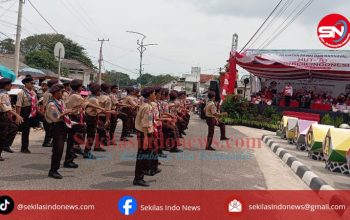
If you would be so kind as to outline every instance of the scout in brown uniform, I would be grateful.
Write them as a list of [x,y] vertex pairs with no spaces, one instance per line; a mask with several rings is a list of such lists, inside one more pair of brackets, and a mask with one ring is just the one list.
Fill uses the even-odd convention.
[[[48,122],[51,126],[53,140],[52,144],[53,146],[51,164],[51,168],[48,175],[50,178],[60,179],[64,178],[58,173],[60,167],[60,163],[63,153],[65,140],[67,135],[67,127],[71,127],[71,121],[67,115],[71,113],[71,109],[65,109],[65,105],[62,99],[62,94],[63,86],[56,84],[48,90],[52,93],[52,97],[46,107],[45,113],[45,117]],[[69,162],[65,161],[65,167],[70,168],[78,168],[78,165],[71,161]],[[66,154],[71,154],[70,150],[67,148]]]
[[21,148],[21,152],[24,153],[31,153],[28,148],[29,148],[29,144],[30,124],[30,120],[36,116],[37,112],[37,98],[36,94],[33,89],[34,85],[33,79],[31,77],[27,77],[22,80],[23,85],[24,83],[24,88],[18,93],[16,107],[17,114],[20,114],[22,118],[23,116],[24,121],[21,125],[22,136],[21,141],[22,145]]
[[[114,136],[116,129],[117,125],[118,115],[116,114],[112,114],[110,119],[109,136],[110,140],[114,141]],[[112,103],[112,110],[118,111],[118,106],[119,102],[117,96],[117,86],[113,85],[111,88],[110,98]]]
[[17,133],[17,127],[13,122],[10,116],[15,116],[16,118],[16,123],[19,124],[23,122],[23,118],[14,111],[13,111],[8,93],[11,89],[11,80],[6,78],[2,78],[1,80],[0,78],[0,128],[1,132],[0,139],[0,161],[4,160],[1,156],[2,151],[7,151],[5,152],[13,153],[13,152],[10,148],[12,144]]
[[136,118],[135,122],[135,126],[137,131],[138,149],[136,161],[135,172],[135,178],[133,182],[134,185],[145,186],[150,186],[144,179],[144,174],[149,171],[150,165],[150,157],[153,147],[154,140],[153,139],[154,128],[153,123],[154,123],[153,112],[151,102],[154,102],[156,98],[154,88],[148,87],[142,90],[141,94],[145,99],[138,112]]
[[[97,108],[89,107],[87,107],[85,112],[86,114],[86,123],[87,127],[86,129],[87,135],[87,139],[85,148],[84,153],[84,158],[87,159],[96,159],[96,158],[91,152],[92,147],[95,141],[95,138],[98,120],[98,114],[102,112],[102,110]],[[99,102],[98,97],[101,93],[101,87],[98,83],[93,83],[89,85],[90,92],[93,93],[88,97],[88,101],[92,104],[96,106],[99,106]]]
[[212,146],[211,146],[214,134],[215,126],[216,126],[220,127],[221,139],[222,140],[228,140],[230,139],[226,137],[225,129],[225,125],[224,123],[219,121],[218,118],[219,117],[223,115],[227,115],[227,113],[218,113],[217,110],[215,102],[215,96],[216,98],[215,92],[211,91],[209,92],[208,93],[208,101],[204,109],[204,110],[206,117],[206,121],[208,126],[208,130],[207,143],[206,150],[216,151],[215,150]]
[[[43,95],[43,100],[44,112],[47,105],[52,96],[48,89],[55,84],[57,84],[59,81],[56,79],[52,79],[47,82],[47,88]],[[52,136],[51,134],[49,122],[48,124],[46,120],[43,120],[43,124],[45,132],[45,136],[44,141],[42,145],[44,147],[51,147]]]
[[123,124],[121,137],[120,140],[123,141],[127,141],[127,137],[132,137],[130,134],[130,133],[132,129],[133,118],[135,114],[136,108],[138,107],[138,103],[137,103],[134,95],[135,91],[136,90],[132,87],[128,87],[130,88],[127,88],[127,94],[129,94],[125,98],[122,103],[126,106],[121,109],[121,110],[126,116],[127,117],[122,117]]
[[[76,79],[71,82],[70,86],[71,86],[72,90],[69,96],[65,102],[67,108],[72,109],[72,113],[69,115],[72,122],[72,128],[68,129],[67,148],[71,149],[75,153],[83,155],[83,151],[80,146],[83,143],[85,143],[86,126],[85,124],[84,111],[87,106],[98,108],[101,107],[92,105],[84,98],[80,94],[82,90],[83,82]],[[73,157],[77,156],[73,154]]]
[[[108,146],[109,144],[109,137],[107,137],[107,130],[109,129],[110,121],[111,114],[107,112],[102,112],[98,115],[98,119],[97,134],[98,134],[97,138],[98,138],[95,142],[94,152],[95,151],[99,151],[103,152],[107,151],[100,145]],[[99,102],[99,106],[103,108],[107,111],[111,111],[112,109],[112,103],[111,99],[109,95],[110,91],[110,85],[106,83],[102,83],[104,84],[101,84],[101,94],[97,98]]]
[[71,83],[70,81],[66,81],[64,82],[63,83],[64,89],[63,91],[62,100],[66,102],[66,101],[68,98],[71,92]]

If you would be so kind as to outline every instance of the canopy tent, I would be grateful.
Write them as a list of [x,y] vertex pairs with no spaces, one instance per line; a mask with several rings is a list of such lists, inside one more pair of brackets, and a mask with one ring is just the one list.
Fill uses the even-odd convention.
[[235,60],[237,64],[255,76],[270,79],[285,80],[310,79],[339,80],[337,81],[350,80],[350,51],[311,50],[248,50],[243,53],[235,53]]

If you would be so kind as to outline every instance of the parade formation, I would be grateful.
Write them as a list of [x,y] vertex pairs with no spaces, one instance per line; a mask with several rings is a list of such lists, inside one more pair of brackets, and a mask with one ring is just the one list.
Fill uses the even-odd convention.
[[[178,148],[182,146],[180,139],[185,137],[190,121],[190,113],[194,106],[186,100],[186,92],[170,91],[159,86],[151,87],[144,87],[141,91],[133,87],[126,88],[127,96],[123,98],[117,98],[117,87],[104,83],[100,84],[92,83],[88,85],[88,96],[83,95],[83,82],[77,79],[62,83],[57,79],[43,81],[41,85],[43,93],[42,98],[38,99],[34,86],[34,79],[28,74],[22,81],[24,88],[19,92],[16,104],[16,111],[12,108],[8,92],[11,88],[11,80],[6,78],[0,79],[1,120],[0,129],[6,133],[1,136],[0,152],[14,153],[11,146],[19,130],[21,134],[21,153],[30,154],[30,128],[41,121],[45,131],[45,137],[41,147],[52,148],[51,166],[48,176],[55,179],[62,179],[63,177],[59,172],[65,144],[66,148],[63,168],[75,169],[80,166],[73,160],[80,155],[85,159],[92,160],[97,158],[91,151],[104,152],[108,153],[106,148],[119,142],[128,142],[135,134],[138,142],[138,147],[133,184],[141,186],[150,186],[144,179],[144,176],[153,176],[161,172],[159,157],[166,158],[165,150],[171,153],[180,153],[184,151]],[[228,140],[225,133],[225,125],[217,119],[227,113],[218,113],[215,100],[215,92],[210,91],[208,95],[208,101],[206,106],[203,110],[207,118],[208,132],[206,151],[216,151],[211,145],[213,138],[215,125],[221,128],[221,141]],[[117,138],[116,131],[118,118],[122,121],[121,137]],[[5,160],[1,157],[1,162]]]

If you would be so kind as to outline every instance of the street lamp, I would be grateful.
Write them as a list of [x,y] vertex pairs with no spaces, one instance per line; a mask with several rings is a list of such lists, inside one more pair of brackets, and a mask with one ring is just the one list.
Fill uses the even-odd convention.
[[125,31],[128,33],[136,34],[141,36],[142,37],[141,41],[139,38],[137,41],[137,45],[140,46],[136,49],[139,51],[140,55],[140,63],[139,74],[140,78],[142,75],[142,71],[143,67],[142,69],[143,63],[142,65],[143,59],[143,54],[147,49],[148,46],[154,46],[159,44],[144,44],[144,41],[146,37],[147,36],[143,34],[138,32],[132,31]]

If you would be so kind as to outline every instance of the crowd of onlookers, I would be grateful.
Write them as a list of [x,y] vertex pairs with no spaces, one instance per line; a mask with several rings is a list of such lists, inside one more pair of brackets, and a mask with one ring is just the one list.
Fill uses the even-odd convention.
[[[283,106],[290,106],[302,108],[310,108],[314,104],[323,104],[332,106],[333,111],[348,111],[350,108],[350,94],[341,93],[336,97],[334,97],[325,93],[318,93],[308,90],[300,90],[292,94],[287,98],[291,100],[286,100],[286,95],[285,91],[278,92],[276,89],[264,88],[263,90],[251,96],[251,102],[255,104],[261,104]],[[290,104],[294,101],[294,105]],[[291,103],[286,103],[289,101]]]

